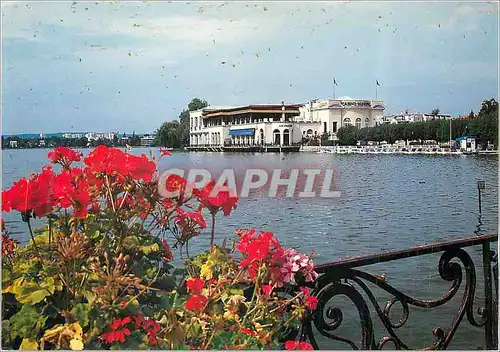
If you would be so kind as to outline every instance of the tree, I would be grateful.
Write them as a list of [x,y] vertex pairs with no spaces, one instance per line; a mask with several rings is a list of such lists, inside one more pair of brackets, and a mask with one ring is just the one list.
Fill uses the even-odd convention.
[[189,103],[186,110],[185,108],[179,115],[179,121],[168,121],[162,124],[156,133],[156,136],[153,145],[177,148],[184,146],[189,145],[190,117],[190,112],[204,108],[208,106],[208,102],[198,98],[194,98]]
[[173,120],[175,121],[168,121],[162,124],[158,130],[157,130],[155,139],[154,144],[157,146],[176,148],[179,148],[181,145],[181,135],[179,132],[180,126],[180,122]]
[[193,111],[198,110],[204,108],[208,106],[208,102],[204,100],[202,100],[198,98],[195,98],[191,100],[191,101],[188,105],[188,111]]
[[354,126],[346,126],[348,127],[343,127],[338,130],[337,135],[337,136],[339,140],[339,144],[344,145],[356,145],[358,138],[357,139],[358,129]]
[[468,116],[469,119],[474,119],[475,116],[473,110],[471,110],[470,114]]
[[436,108],[432,110],[431,115],[435,116],[439,115],[440,111],[439,108]]
[[488,142],[493,143],[496,149],[498,146],[498,119],[499,109],[498,102],[493,98],[482,101],[480,112],[478,114],[479,119],[477,128],[479,133],[475,136],[483,146],[486,146]]

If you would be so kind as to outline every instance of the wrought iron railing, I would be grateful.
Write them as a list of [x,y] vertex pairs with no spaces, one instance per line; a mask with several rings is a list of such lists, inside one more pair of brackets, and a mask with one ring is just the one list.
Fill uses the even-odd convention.
[[[498,304],[498,272],[497,255],[490,248],[490,242],[498,242],[498,235],[482,235],[464,239],[394,251],[337,261],[318,265],[316,269],[320,275],[313,286],[313,293],[318,299],[317,310],[307,315],[297,333],[301,340],[310,342],[315,349],[319,349],[318,340],[319,336],[345,343],[344,348],[361,349],[380,349],[389,343],[387,347],[399,349],[416,349],[398,337],[398,333],[408,320],[411,306],[430,309],[444,305],[452,299],[458,292],[462,292],[462,298],[455,316],[450,318],[451,322],[449,328],[433,327],[432,332],[435,342],[423,349],[446,349],[452,340],[457,329],[465,316],[468,323],[475,327],[484,327],[485,347],[489,349],[497,349],[498,343],[497,334],[498,313],[496,308]],[[430,254],[442,252],[438,265],[438,272],[442,280],[450,282],[450,289],[440,297],[432,300],[423,300],[412,297],[387,282],[384,276],[375,275],[358,269],[363,266]],[[343,322],[343,313],[341,309],[330,304],[333,298],[339,295],[345,296],[356,306],[360,321],[360,335],[359,342],[336,333]],[[465,249],[472,246],[482,246],[482,261],[484,280],[484,305],[475,312],[474,303],[476,288],[476,272],[474,262]],[[376,286],[392,297],[381,307],[369,283]],[[390,317],[391,310],[397,303],[402,307],[402,314],[397,322],[392,321]],[[374,325],[378,320],[385,335],[376,337]],[[495,296],[492,285],[492,276],[495,284]]]

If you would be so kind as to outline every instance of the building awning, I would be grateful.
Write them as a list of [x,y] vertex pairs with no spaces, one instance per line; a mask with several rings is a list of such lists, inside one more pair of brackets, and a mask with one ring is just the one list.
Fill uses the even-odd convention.
[[249,129],[240,129],[230,130],[229,133],[232,136],[249,136],[254,135],[255,131],[254,127]]

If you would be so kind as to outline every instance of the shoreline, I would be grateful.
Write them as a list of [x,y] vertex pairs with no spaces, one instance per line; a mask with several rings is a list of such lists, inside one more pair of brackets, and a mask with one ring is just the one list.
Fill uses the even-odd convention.
[[300,152],[322,154],[335,154],[344,155],[348,154],[377,155],[381,154],[394,155],[438,155],[442,156],[479,155],[494,155],[498,156],[498,150],[493,150],[489,151],[485,150],[467,151],[451,150],[448,148],[441,148],[433,146],[423,146],[419,145],[417,146],[404,147],[384,146],[385,147],[377,146],[365,146],[361,147],[357,146],[304,146],[300,148]]

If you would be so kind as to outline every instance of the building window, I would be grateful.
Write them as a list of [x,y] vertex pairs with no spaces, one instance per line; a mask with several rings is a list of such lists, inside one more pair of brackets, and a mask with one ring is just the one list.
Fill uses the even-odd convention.
[[347,127],[352,125],[351,120],[349,118],[345,118],[343,121],[343,127]]
[[365,121],[365,127],[369,127],[369,118],[366,118]]
[[287,146],[290,145],[290,134],[288,129],[285,129],[283,132],[283,145]]
[[333,122],[333,125],[332,132],[335,133],[337,132],[337,122]]
[[326,134],[327,132],[327,122],[325,122],[323,123],[324,131],[323,133]]
[[274,139],[274,143],[275,145],[279,145],[281,144],[280,135],[280,131],[277,129],[276,128],[273,132]]
[[357,118],[355,123],[356,127],[356,128],[360,129],[361,127],[361,118]]
[[311,136],[313,134],[313,130],[312,129],[308,129],[307,131],[307,135]]

